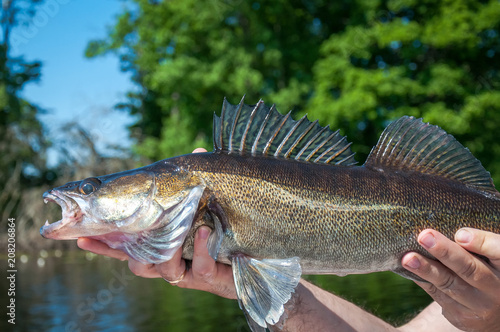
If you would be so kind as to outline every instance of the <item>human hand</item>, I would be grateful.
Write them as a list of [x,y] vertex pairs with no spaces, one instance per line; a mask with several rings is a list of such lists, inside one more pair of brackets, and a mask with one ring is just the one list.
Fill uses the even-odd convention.
[[[82,249],[113,258],[119,259],[123,261],[128,260],[129,269],[136,275],[146,278],[162,278],[174,285],[184,288],[203,290],[227,298],[236,299],[236,293],[231,266],[216,262],[208,253],[207,245],[208,237],[211,231],[209,227],[203,226],[198,229],[195,236],[194,243],[193,261],[190,269],[186,271],[186,263],[182,256],[182,247],[177,251],[171,260],[160,264],[143,264],[131,258],[123,251],[111,248],[104,243],[100,241],[88,238],[79,238],[77,242],[78,246]],[[205,149],[197,148],[192,153],[202,152],[206,152]]]
[[[439,261],[434,261],[416,253],[407,253],[402,260],[403,267],[414,273],[430,283],[415,282],[421,287],[442,307],[442,313],[447,320],[457,328],[467,331],[490,331],[497,330],[500,325],[500,234],[493,233],[470,228],[464,228],[455,233],[455,243],[435,230],[425,230],[420,233],[418,240],[423,247]],[[488,262],[470,253],[471,252],[487,257]]]
[[[211,231],[208,227],[202,225],[195,235],[193,261],[190,269],[186,271],[186,263],[182,256],[182,247],[178,250],[171,260],[160,264],[143,264],[131,258],[123,252],[109,247],[101,241],[87,238],[79,238],[77,243],[80,248],[98,254],[122,260],[128,260],[129,269],[136,275],[146,278],[162,278],[182,288],[196,289],[210,292],[219,296],[232,299],[236,299],[236,295],[231,266],[216,262],[208,253],[207,244],[208,236]],[[181,280],[175,284],[176,280]]]

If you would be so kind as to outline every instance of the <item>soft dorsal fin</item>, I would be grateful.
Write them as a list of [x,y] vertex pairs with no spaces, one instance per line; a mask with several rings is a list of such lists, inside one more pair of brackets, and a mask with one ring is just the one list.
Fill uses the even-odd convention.
[[390,124],[383,132],[377,144],[372,150],[364,166],[375,168],[395,168],[405,170],[410,170],[439,176],[458,181],[482,191],[498,194],[494,186],[490,175],[473,155],[451,135],[447,134],[444,130],[437,126],[423,123],[421,119],[416,119],[412,117],[405,116]]
[[268,108],[261,99],[255,106],[246,105],[243,98],[238,105],[232,105],[224,99],[221,116],[214,115],[214,150],[230,153],[250,154],[254,156],[273,156],[279,158],[291,158],[302,161],[349,166],[355,164],[354,155],[350,148],[351,143],[337,132],[333,132],[327,127],[321,127],[317,121],[311,123],[306,116],[296,121],[290,117],[290,113],[283,115],[278,112],[274,105]]

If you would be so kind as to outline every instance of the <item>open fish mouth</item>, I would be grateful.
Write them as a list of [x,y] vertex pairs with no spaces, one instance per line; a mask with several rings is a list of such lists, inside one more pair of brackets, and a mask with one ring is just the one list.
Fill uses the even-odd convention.
[[47,220],[40,230],[40,234],[45,238],[60,239],[73,239],[78,237],[68,237],[61,234],[60,230],[68,226],[76,224],[83,220],[83,214],[77,202],[71,198],[62,194],[56,190],[51,190],[43,194],[44,203],[53,202],[59,205],[62,210],[62,219],[56,222],[51,223]]

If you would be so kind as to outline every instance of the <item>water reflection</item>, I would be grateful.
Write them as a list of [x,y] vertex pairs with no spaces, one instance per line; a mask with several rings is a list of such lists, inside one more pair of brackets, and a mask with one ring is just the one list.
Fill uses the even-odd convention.
[[[7,331],[248,331],[244,317],[240,310],[236,301],[224,299],[206,293],[169,286],[161,279],[145,279],[133,276],[124,262],[98,257],[89,261],[81,251],[65,252],[59,259],[52,254],[45,258],[45,266],[38,266],[36,257],[30,257],[26,263],[17,262],[16,299],[16,325],[7,324],[7,318],[0,321],[0,330]],[[379,273],[371,275],[340,277],[330,276],[316,276],[310,277],[315,283],[361,305],[366,309],[394,323],[402,323],[431,301],[426,294],[411,282],[390,273]],[[8,303],[7,292],[1,294],[2,303]],[[4,276],[2,283],[4,291],[8,288],[7,280]]]

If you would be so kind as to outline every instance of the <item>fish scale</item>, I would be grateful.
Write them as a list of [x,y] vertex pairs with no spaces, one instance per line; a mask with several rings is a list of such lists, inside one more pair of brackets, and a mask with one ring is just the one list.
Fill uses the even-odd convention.
[[185,259],[192,259],[196,229],[205,224],[213,229],[208,240],[208,253],[220,262],[231,265],[239,303],[253,332],[261,331],[279,321],[284,311],[284,305],[291,297],[302,274],[335,274],[340,275],[390,270],[412,280],[422,280],[401,266],[401,257],[411,250],[432,258],[417,242],[417,236],[423,229],[434,228],[452,240],[458,229],[468,226],[500,234],[500,195],[494,186],[489,174],[467,149],[440,128],[411,117],[402,117],[388,126],[363,166],[355,166],[354,155],[346,138],[304,117],[296,121],[259,101],[256,105],[232,105],[224,100],[221,116],[214,116],[214,151],[169,158],[138,169],[76,181],[46,192],[43,199],[61,204],[63,220],[41,227],[43,237],[55,239],[73,239],[84,236],[101,241],[141,262],[158,264],[170,260],[181,247]]
[[[232,233],[238,235],[238,239],[224,244],[233,247],[230,251],[244,252],[254,257],[283,258],[300,255],[303,269],[309,273],[318,273],[313,269],[306,269],[308,259],[321,263],[325,273],[343,274],[343,270],[367,273],[367,266],[352,267],[360,248],[366,251],[359,261],[372,266],[371,262],[384,263],[389,259],[393,266],[399,265],[399,260],[407,251],[416,250],[426,255],[415,239],[421,230],[432,227],[451,237],[461,226],[473,227],[498,232],[498,210],[500,206],[497,200],[485,200],[484,195],[471,189],[459,191],[456,184],[435,177],[418,174],[388,174],[375,171],[365,167],[349,168],[334,168],[302,163],[297,163],[301,176],[291,176],[289,167],[285,172],[276,171],[285,160],[258,159],[247,162],[244,157],[229,155],[198,154],[177,160],[179,167],[188,167],[202,179],[229,216]],[[380,251],[379,244],[389,236],[388,245]],[[244,175],[239,174],[239,162],[246,165]],[[208,165],[209,169],[195,170],[197,164]],[[337,244],[349,244],[338,250]],[[377,188],[386,188],[382,194]],[[224,158],[230,158],[232,162],[226,162]],[[286,241],[292,236],[295,241]],[[366,247],[373,243],[375,248]],[[262,238],[261,233],[269,234]],[[488,226],[486,220],[492,221]],[[271,205],[273,209],[265,209]]]

